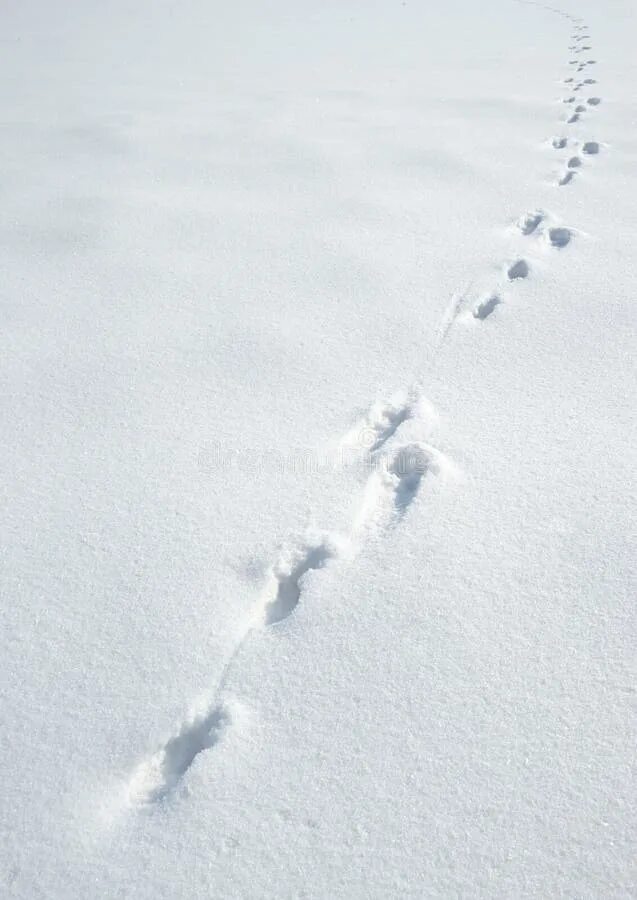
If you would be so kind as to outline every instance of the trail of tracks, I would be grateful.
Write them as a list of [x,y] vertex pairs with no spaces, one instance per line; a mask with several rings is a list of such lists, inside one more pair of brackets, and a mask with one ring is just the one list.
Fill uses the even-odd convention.
[[[345,534],[328,531],[321,534],[310,533],[288,544],[271,566],[264,587],[256,599],[249,619],[243,623],[216,687],[208,695],[194,703],[175,733],[161,746],[139,762],[126,785],[127,802],[136,807],[160,801],[172,793],[199,754],[223,743],[223,737],[239,712],[226,695],[227,680],[249,635],[259,629],[272,628],[292,614],[303,598],[308,578],[338,558],[346,561],[362,551],[369,535],[400,526],[427,478],[453,478],[458,469],[446,455],[426,441],[433,412],[418,385],[384,403],[374,403],[365,418],[343,437],[339,446],[358,455],[370,472],[359,500],[358,511]],[[458,323],[485,328],[520,283],[533,275],[534,261],[540,253],[563,253],[578,235],[546,209],[526,210],[508,232],[512,248],[523,252],[503,253],[499,278],[472,285],[454,296],[441,326],[438,347]],[[572,24],[568,71],[562,82],[567,89],[560,105],[561,133],[546,139],[551,152],[558,152],[561,169],[555,180],[556,190],[576,184],[586,166],[601,154],[602,143],[578,140],[577,128],[603,101],[596,91],[597,79],[591,76],[596,66],[589,30],[583,21],[558,9],[530,0],[517,0],[552,11]]]

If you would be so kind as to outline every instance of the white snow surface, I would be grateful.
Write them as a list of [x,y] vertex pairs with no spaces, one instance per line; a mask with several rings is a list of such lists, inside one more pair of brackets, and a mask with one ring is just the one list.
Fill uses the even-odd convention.
[[637,896],[635,825],[635,275],[637,264],[637,21],[631,0],[559,0],[555,3],[388,0],[154,0],[51,3],[4,4],[2,16],[2,456],[3,566],[0,896],[26,898],[616,898]]

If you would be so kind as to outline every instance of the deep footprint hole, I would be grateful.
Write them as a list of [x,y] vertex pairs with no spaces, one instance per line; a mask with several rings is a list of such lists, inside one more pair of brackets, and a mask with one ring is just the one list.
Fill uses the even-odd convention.
[[329,559],[333,558],[334,553],[325,543],[309,548],[301,560],[287,573],[276,575],[278,584],[275,596],[268,602],[265,610],[264,621],[266,626],[274,625],[284,620],[292,613],[299,603],[302,589],[300,582],[304,575],[310,571],[322,568]]
[[576,171],[570,170],[565,173],[559,181],[559,185],[562,186],[569,184],[572,181],[576,174]]
[[430,460],[422,448],[416,445],[410,445],[399,450],[388,467],[388,472],[397,478],[398,482],[395,489],[394,502],[397,513],[402,517],[418,492],[422,478],[426,473],[430,464]]
[[536,230],[543,220],[544,217],[542,213],[538,211],[527,213],[519,219],[518,226],[519,230],[525,235],[530,235]]
[[560,249],[566,247],[570,242],[572,234],[568,228],[562,227],[554,227],[549,229],[548,234],[549,240],[552,246]]
[[527,277],[529,273],[529,267],[527,262],[523,259],[519,259],[510,266],[507,271],[507,275],[510,280],[522,279]]
[[473,311],[474,318],[481,320],[487,319],[501,302],[500,296],[492,294],[478,302]]

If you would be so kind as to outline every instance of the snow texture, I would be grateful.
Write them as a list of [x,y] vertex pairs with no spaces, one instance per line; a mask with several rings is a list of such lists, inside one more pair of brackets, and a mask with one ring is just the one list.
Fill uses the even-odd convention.
[[178,898],[635,897],[635,415],[635,272],[637,245],[635,12],[630,0],[587,0],[418,3],[413,0],[278,0],[25,3],[4,8],[2,70],[3,572],[0,896],[23,898]]

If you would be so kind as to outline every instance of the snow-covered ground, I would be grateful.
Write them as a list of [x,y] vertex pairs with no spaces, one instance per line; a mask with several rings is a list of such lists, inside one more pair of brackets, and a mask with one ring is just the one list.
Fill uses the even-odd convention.
[[3,572],[0,896],[23,898],[150,898],[635,897],[635,749],[635,268],[637,264],[637,23],[632,0],[491,1],[337,0],[176,0],[27,2],[5,6],[2,15],[2,446]]

